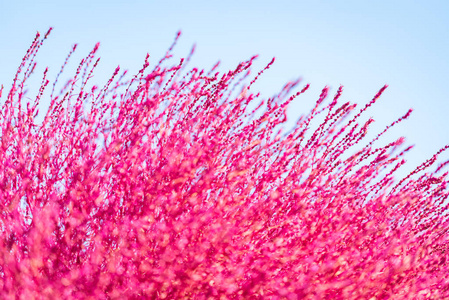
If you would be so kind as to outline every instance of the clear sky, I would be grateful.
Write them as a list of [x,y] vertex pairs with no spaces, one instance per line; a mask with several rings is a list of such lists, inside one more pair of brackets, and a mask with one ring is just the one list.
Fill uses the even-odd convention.
[[449,97],[447,92],[449,84],[449,0],[397,0],[355,1],[351,0],[269,1],[211,1],[161,1],[139,0],[117,1],[87,0],[69,1],[0,0],[0,82],[9,88],[16,68],[37,31],[44,32],[52,25],[55,29],[38,57],[40,69],[50,66],[50,78],[55,78],[59,68],[73,43],[79,43],[77,60],[86,55],[96,42],[101,42],[100,54],[102,61],[96,75],[101,83],[109,76],[117,65],[135,72],[140,67],[147,52],[151,55],[153,63],[162,56],[179,29],[183,33],[175,54],[181,57],[187,55],[192,44],[197,43],[197,51],[191,66],[210,67],[219,59],[223,64],[222,72],[254,54],[261,54],[256,67],[263,67],[274,55],[277,61],[257,86],[266,98],[278,91],[286,81],[300,77],[312,86],[307,94],[295,102],[288,113],[292,121],[309,109],[325,85],[329,85],[334,93],[340,84],[345,86],[342,100],[365,104],[386,83],[390,85],[378,104],[367,113],[377,121],[371,128],[378,131],[411,108],[415,109],[411,119],[396,128],[382,143],[386,143],[394,137],[405,135],[408,143],[417,145],[408,157],[410,170],[449,142]]

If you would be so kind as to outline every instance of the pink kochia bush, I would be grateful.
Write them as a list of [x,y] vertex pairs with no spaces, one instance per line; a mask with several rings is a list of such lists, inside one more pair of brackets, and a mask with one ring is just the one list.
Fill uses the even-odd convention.
[[[2,299],[245,299],[441,299],[449,297],[447,180],[443,162],[431,172],[422,172],[433,166],[443,149],[402,179],[395,179],[396,170],[405,163],[403,156],[410,148],[403,147],[403,138],[377,147],[380,137],[392,126],[409,116],[410,111],[372,139],[365,141],[370,120],[359,123],[363,112],[378,100],[386,85],[361,109],[350,103],[340,103],[341,86],[333,97],[328,98],[328,87],[324,88],[313,109],[284,134],[286,111],[290,102],[308,89],[308,85],[293,91],[300,81],[288,82],[280,93],[266,100],[251,91],[254,82],[271,64],[252,78],[249,71],[255,57],[222,74],[215,67],[209,72],[186,68],[188,59],[167,67],[173,46],[158,64],[150,68],[148,55],[141,70],[129,79],[118,68],[103,88],[89,84],[96,65],[98,44],[79,65],[76,72],[58,94],[56,80],[50,85],[45,69],[41,87],[31,98],[24,92],[25,84],[35,67],[35,55],[45,39],[38,34],[26,54],[13,81],[11,91],[3,93],[0,120],[1,131],[0,156],[0,294]],[[38,114],[39,102],[46,97],[50,104],[45,114]],[[62,73],[75,46],[61,69]],[[319,117],[322,123],[312,126]]]

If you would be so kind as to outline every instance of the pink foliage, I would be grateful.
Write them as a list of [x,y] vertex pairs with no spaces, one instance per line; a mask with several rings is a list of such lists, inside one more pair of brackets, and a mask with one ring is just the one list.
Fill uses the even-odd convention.
[[[42,38],[38,34],[24,58],[1,108],[0,189],[0,291],[2,299],[143,299],[229,299],[440,299],[449,298],[447,174],[440,168],[424,174],[446,147],[402,180],[394,180],[395,171],[405,163],[402,138],[383,146],[376,146],[378,138],[392,126],[409,116],[410,111],[369,142],[362,142],[373,119],[361,124],[360,117],[381,95],[386,86],[363,108],[357,110],[355,104],[339,102],[342,88],[327,102],[328,88],[324,88],[314,108],[286,133],[279,131],[285,126],[287,105],[307,90],[308,85],[293,92],[300,82],[289,82],[279,94],[263,101],[252,90],[252,84],[271,63],[252,80],[249,71],[255,57],[238,65],[236,69],[222,74],[213,69],[209,72],[187,68],[187,60],[167,67],[172,50],[150,71],[149,56],[138,74],[128,80],[118,67],[103,89],[89,84],[96,65],[97,47],[81,62],[73,78],[55,95],[56,80],[52,88],[45,71],[41,86],[34,99],[25,97],[24,86],[35,67],[34,57],[48,34]],[[50,106],[42,121],[36,121],[40,99],[49,96]],[[319,116],[323,121],[317,126],[312,126]]]

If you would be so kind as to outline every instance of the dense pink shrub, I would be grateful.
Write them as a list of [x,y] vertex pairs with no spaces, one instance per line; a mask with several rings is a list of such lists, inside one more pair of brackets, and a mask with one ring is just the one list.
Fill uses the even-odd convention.
[[[376,146],[378,138],[392,126],[409,116],[410,112],[390,125],[372,141],[363,141],[372,119],[360,125],[360,115],[379,98],[386,87],[382,88],[366,106],[356,111],[356,104],[338,102],[343,88],[328,102],[328,87],[324,88],[312,111],[300,119],[292,130],[281,134],[288,104],[308,89],[308,85],[293,92],[299,82],[289,82],[279,94],[263,101],[250,88],[261,72],[251,80],[249,71],[254,57],[226,73],[186,68],[186,60],[167,67],[171,51],[153,68],[146,59],[142,69],[130,80],[118,68],[103,88],[89,85],[95,67],[98,45],[81,62],[73,78],[56,94],[56,83],[50,84],[45,71],[40,89],[34,99],[25,96],[24,87],[35,66],[35,56],[44,39],[37,35],[21,64],[10,91],[2,96],[0,166],[0,227],[0,287],[2,299],[139,299],[146,298],[169,299],[244,299],[441,299],[449,297],[448,258],[447,173],[442,174],[444,163],[433,172],[423,173],[446,147],[402,180],[395,180],[393,175],[404,162],[403,156],[410,148],[404,148],[402,138],[383,146]],[[41,97],[49,97],[51,104],[42,121],[36,121]],[[324,121],[314,128],[312,120],[319,117]]]

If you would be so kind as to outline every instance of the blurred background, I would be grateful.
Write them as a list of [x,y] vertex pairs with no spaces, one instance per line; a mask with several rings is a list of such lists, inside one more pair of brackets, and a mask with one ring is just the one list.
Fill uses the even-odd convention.
[[[397,126],[376,145],[383,145],[400,136],[406,136],[406,144],[417,145],[408,156],[408,163],[399,174],[406,174],[449,142],[448,94],[449,78],[449,1],[441,0],[354,1],[350,0],[279,1],[196,1],[152,1],[148,0],[108,1],[14,1],[0,0],[0,82],[9,91],[16,69],[38,30],[44,34],[51,25],[55,29],[37,57],[38,65],[34,83],[40,82],[43,69],[49,66],[49,79],[54,79],[73,44],[78,43],[79,47],[71,62],[72,71],[83,57],[100,41],[101,62],[93,80],[102,86],[118,64],[132,73],[139,71],[147,52],[151,55],[150,63],[155,64],[163,56],[179,29],[183,33],[174,53],[177,58],[187,56],[194,42],[197,46],[191,66],[208,69],[220,59],[222,63],[221,71],[226,71],[255,54],[260,55],[253,70],[255,74],[275,56],[277,61],[260,79],[254,90],[259,90],[265,98],[279,91],[287,81],[302,77],[300,88],[307,83],[311,84],[310,90],[291,105],[289,111],[289,125],[293,124],[301,114],[307,113],[325,85],[331,86],[331,96],[341,84],[345,86],[341,101],[350,101],[365,105],[385,83],[390,85],[377,104],[367,112],[366,118],[372,116],[376,121],[371,127],[371,135],[375,134],[413,107],[414,111],[410,119]],[[29,97],[38,93],[31,80]],[[446,153],[440,161],[449,159]]]

